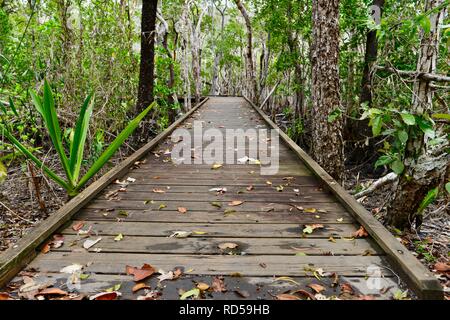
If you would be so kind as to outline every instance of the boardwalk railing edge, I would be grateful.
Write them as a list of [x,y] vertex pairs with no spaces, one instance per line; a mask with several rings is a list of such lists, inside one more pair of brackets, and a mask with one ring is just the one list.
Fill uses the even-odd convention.
[[183,116],[145,145],[97,180],[45,220],[41,222],[36,226],[13,247],[8,249],[0,255],[0,288],[4,286],[24,267],[37,255],[36,249],[56,231],[71,219],[79,210],[113,181],[128,171],[133,164],[141,159],[158,144],[175,130],[178,126],[192,115],[197,110],[210,99],[206,96],[205,99],[191,109]]
[[313,173],[337,198],[342,205],[348,210],[385,252],[398,273],[421,299],[443,299],[443,291],[439,282],[429,270],[415,257],[374,217],[359,203],[316,162],[286,134],[259,108],[251,101],[247,97],[243,97],[258,113],[272,129],[278,130],[280,137],[289,147],[305,164]]

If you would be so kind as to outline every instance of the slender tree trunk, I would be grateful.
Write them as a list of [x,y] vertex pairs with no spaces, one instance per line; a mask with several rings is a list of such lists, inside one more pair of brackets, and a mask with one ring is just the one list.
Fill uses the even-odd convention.
[[[448,141],[435,145],[431,148],[428,144],[430,137],[426,137],[422,132],[414,136],[409,137],[404,163],[405,169],[399,180],[393,200],[388,209],[387,222],[400,229],[409,228],[414,221],[417,227],[421,227],[422,215],[418,210],[422,200],[430,190],[442,184],[448,166],[450,162],[450,157],[446,151],[448,147]],[[431,27],[428,33],[422,31],[422,37],[417,66],[417,73],[435,73],[439,47],[439,25],[443,23],[446,7],[440,11],[430,15]],[[419,77],[414,84],[411,113],[417,115],[429,115],[432,111],[432,104],[433,92],[429,81]],[[443,0],[427,0],[425,12],[435,9],[445,1]]]
[[[215,55],[213,67],[213,72],[211,89],[210,94],[212,95],[216,95],[220,93],[219,84],[219,65],[221,57],[221,53],[218,51],[216,47],[215,48]],[[217,9],[220,13],[221,15],[221,23],[220,36],[223,34],[225,26],[225,15],[226,5],[223,10]]]
[[329,122],[328,118],[331,112],[340,107],[340,94],[338,65],[339,61],[339,0],[313,0],[312,12],[313,14],[313,39],[311,51],[312,79],[312,99],[313,103],[312,110],[312,154],[316,161],[332,176],[339,181],[342,181],[344,165],[342,130],[342,120],[339,116],[335,121]]
[[257,104],[259,103],[259,98],[256,78],[254,69],[253,56],[253,49],[252,38],[253,38],[251,22],[250,18],[245,8],[240,0],[234,0],[245,21],[246,26],[247,30],[247,39],[246,62],[246,70],[247,86],[247,90],[250,99]]
[[155,35],[157,6],[158,0],[143,0],[142,5],[141,32],[141,51],[140,72],[139,77],[138,98],[135,110],[136,115],[150,105],[153,101],[154,73],[154,61],[155,53],[154,49],[155,41]]
[[[376,30],[372,30],[367,33],[366,47],[365,51],[364,66],[363,74],[361,84],[360,103],[367,103],[370,105],[372,101],[371,80],[371,73],[373,65],[377,59],[378,49],[377,32]],[[376,23],[380,22],[376,20],[381,18],[381,17],[385,0],[373,0],[372,5],[373,11],[372,13]]]

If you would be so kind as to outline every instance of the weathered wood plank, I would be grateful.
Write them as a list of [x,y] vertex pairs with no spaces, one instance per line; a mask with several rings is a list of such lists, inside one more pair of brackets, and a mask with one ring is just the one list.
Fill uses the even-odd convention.
[[224,214],[223,212],[211,211],[193,211],[189,209],[186,214],[181,214],[177,211],[162,211],[156,210],[152,211],[134,210],[127,210],[124,212],[120,210],[115,210],[107,212],[95,209],[83,209],[77,214],[76,218],[80,220],[101,221],[111,221],[115,222],[119,219],[130,222],[184,222],[191,223],[195,222],[206,223],[213,223],[217,222],[230,223],[264,223],[291,224],[296,223],[300,224],[327,223],[354,223],[354,218],[349,214],[345,212],[338,213],[334,212],[324,213],[309,213],[294,211],[290,213],[258,212],[235,212]]
[[[125,253],[129,252],[138,253],[161,254],[229,254],[230,252],[238,255],[244,253],[250,255],[293,255],[297,253],[302,253],[310,255],[384,255],[383,251],[371,240],[363,239],[346,240],[342,239],[335,239],[333,243],[327,239],[309,239],[255,238],[234,238],[230,240],[229,238],[186,238],[182,239],[162,237],[146,237],[126,236],[120,241],[114,241],[113,237],[105,237],[96,245],[88,250],[94,252],[101,247],[101,253]],[[79,251],[85,252],[83,245],[86,238],[82,236],[72,235],[65,235],[65,245],[52,251],[64,252]],[[230,242],[237,245],[237,248],[230,250],[223,250],[219,248],[219,245]],[[95,240],[95,235],[90,238]]]
[[[346,237],[350,237],[358,229],[352,224],[323,224],[324,228],[314,230],[313,234],[303,235],[302,231],[304,227],[297,224],[227,224],[187,223],[180,223],[176,222],[172,223],[134,222],[117,222],[113,223],[101,221],[87,221],[83,229],[89,229],[92,225],[92,233],[95,234],[114,237],[119,234],[126,236],[169,236],[178,231],[207,232],[204,234],[193,234],[192,237],[220,237],[275,238],[299,238],[303,237],[312,238]],[[78,234],[72,228],[63,229],[61,234]],[[73,221],[72,225],[76,224],[80,221]]]
[[[375,265],[384,265],[388,262],[382,256],[283,256],[264,256],[200,255],[147,254],[123,253],[119,255],[112,253],[77,253],[51,252],[44,255],[39,255],[28,267],[49,272],[57,272],[64,267],[76,263],[85,265],[85,271],[106,274],[126,274],[126,265],[139,267],[146,262],[157,269],[170,270],[180,267],[187,271],[193,269],[189,274],[204,275],[227,275],[238,273],[243,276],[312,276],[315,269],[320,268],[325,272],[335,272],[343,276],[364,276],[368,274],[368,267]],[[380,272],[385,275],[393,275],[390,271],[384,268]]]

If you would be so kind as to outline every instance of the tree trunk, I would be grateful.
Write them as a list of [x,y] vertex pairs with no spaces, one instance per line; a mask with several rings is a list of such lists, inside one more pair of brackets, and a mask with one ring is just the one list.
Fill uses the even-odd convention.
[[[219,80],[219,66],[221,55],[221,54],[217,49],[215,46],[215,55],[213,67],[213,72],[211,89],[210,94],[213,95],[218,95],[220,92],[218,80]],[[224,31],[225,25],[225,16],[226,4],[223,10],[219,9],[216,5],[217,10],[220,12],[221,16],[221,24],[220,35],[222,35]],[[214,4],[216,4],[215,1]]]
[[311,52],[312,78],[312,133],[313,137],[312,146],[312,154],[316,161],[332,176],[338,181],[342,181],[344,165],[342,130],[342,120],[340,117],[329,123],[328,118],[331,112],[340,107],[340,94],[338,65],[339,61],[339,0],[313,0],[312,12],[313,14],[313,38]]
[[[404,163],[406,168],[400,178],[393,200],[388,208],[387,222],[400,229],[409,228],[415,221],[416,227],[420,227],[422,220],[422,215],[418,210],[421,202],[430,190],[440,185],[443,181],[450,158],[445,149],[448,148],[448,141],[432,147],[426,143],[431,139],[421,132],[408,140]],[[417,68],[417,73],[435,73],[439,47],[439,26],[443,21],[446,9],[444,8],[438,12],[430,14],[431,27],[429,33],[423,32],[419,53]],[[432,103],[433,93],[429,81],[419,77],[414,84],[411,113],[417,115],[430,115],[432,111]],[[425,12],[435,9],[445,1],[443,0],[427,0]]]
[[153,101],[154,71],[154,61],[155,53],[154,49],[155,41],[156,17],[158,0],[143,0],[142,5],[141,32],[141,51],[140,72],[139,77],[138,98],[135,110],[135,114],[139,113],[150,105]]
[[253,56],[253,49],[252,38],[253,38],[251,22],[250,18],[245,8],[240,0],[234,0],[245,21],[246,26],[247,30],[247,39],[246,62],[246,73],[247,91],[250,99],[258,106],[259,100],[258,91],[256,78],[254,69]]

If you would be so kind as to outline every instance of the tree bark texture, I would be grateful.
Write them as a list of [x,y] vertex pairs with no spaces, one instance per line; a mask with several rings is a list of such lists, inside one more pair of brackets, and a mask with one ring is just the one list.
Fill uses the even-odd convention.
[[311,150],[314,158],[326,171],[338,181],[342,181],[343,175],[344,163],[342,129],[342,118],[339,117],[335,120],[329,123],[328,118],[332,111],[340,107],[340,97],[339,74],[338,65],[339,61],[339,0],[313,0],[313,38],[311,52],[312,78],[312,146]]

